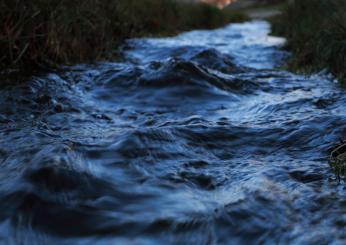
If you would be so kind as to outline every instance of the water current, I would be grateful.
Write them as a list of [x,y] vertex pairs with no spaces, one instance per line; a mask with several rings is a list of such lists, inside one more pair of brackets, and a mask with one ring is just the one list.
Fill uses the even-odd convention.
[[186,32],[175,37],[129,40],[121,49],[121,58],[116,62],[68,67],[3,86],[0,93],[0,242],[5,244],[220,244],[346,244],[346,185],[337,181],[328,164],[328,156],[332,147],[346,135],[346,92],[327,72],[306,76],[294,74],[278,68],[289,54],[281,49],[285,39],[270,36],[270,25],[264,21],[252,21],[215,30]]

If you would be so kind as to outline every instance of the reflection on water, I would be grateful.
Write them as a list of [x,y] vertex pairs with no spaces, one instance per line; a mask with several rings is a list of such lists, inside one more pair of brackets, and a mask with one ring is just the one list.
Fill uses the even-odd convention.
[[330,148],[346,131],[345,93],[324,74],[303,77],[275,68],[287,54],[277,49],[284,40],[267,36],[270,28],[266,22],[255,21],[242,24],[231,25],[214,31],[193,31],[173,38],[132,40],[124,47],[122,62],[85,66],[75,66],[2,89],[0,99],[0,192],[1,208],[0,240],[7,244],[200,244],[295,243],[344,243],[346,238],[343,229],[346,223],[345,207],[346,195],[343,185],[338,185],[326,161]]

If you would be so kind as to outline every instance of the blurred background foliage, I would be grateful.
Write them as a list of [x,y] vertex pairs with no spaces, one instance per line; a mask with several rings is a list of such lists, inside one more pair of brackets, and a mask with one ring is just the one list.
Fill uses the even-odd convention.
[[4,67],[23,67],[27,65],[34,65],[85,62],[109,59],[113,57],[117,46],[127,38],[154,35],[169,35],[192,29],[213,28],[235,21],[242,21],[247,18],[243,13],[232,10],[221,10],[213,6],[202,3],[192,3],[169,0],[34,0],[0,0],[0,65]]
[[287,48],[293,52],[292,58],[289,62],[289,67],[295,70],[305,72],[315,72],[320,70],[326,68],[339,78],[344,79],[346,76],[346,0],[302,0],[304,1],[295,0],[288,4],[281,15],[272,19],[273,29],[274,34],[287,37],[288,41]]

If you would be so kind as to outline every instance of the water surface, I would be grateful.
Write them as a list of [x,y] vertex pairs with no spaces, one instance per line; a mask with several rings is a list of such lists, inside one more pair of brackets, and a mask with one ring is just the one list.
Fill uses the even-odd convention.
[[324,244],[342,244],[346,242],[346,193],[344,185],[337,182],[327,163],[331,146],[346,134],[346,94],[331,77],[323,73],[307,77],[276,69],[288,54],[279,49],[285,40],[269,36],[270,28],[267,22],[254,21],[241,24],[236,24],[212,31],[193,31],[171,38],[130,40],[122,49],[122,57],[119,62],[75,66],[7,86],[0,91],[0,241],[5,244],[257,244],[265,243]]

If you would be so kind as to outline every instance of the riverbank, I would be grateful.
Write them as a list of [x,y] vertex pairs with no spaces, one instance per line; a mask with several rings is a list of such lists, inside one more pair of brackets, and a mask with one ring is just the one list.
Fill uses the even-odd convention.
[[305,73],[317,72],[326,68],[334,75],[341,80],[345,80],[346,76],[346,71],[345,67],[346,61],[346,2],[342,0],[305,0],[303,1],[296,1],[284,9],[283,14],[271,19],[273,27],[273,33],[276,35],[284,36],[288,39],[287,47],[293,54],[288,63],[288,68],[294,71]]
[[221,10],[215,7],[205,4],[184,3],[171,0],[158,1],[154,0],[105,0],[101,1],[93,0],[87,0],[82,2],[74,0],[31,1],[15,0],[2,0],[0,4],[0,67],[5,68],[16,67],[21,69],[35,66],[92,62],[102,60],[108,60],[114,58],[116,49],[124,40],[128,38],[157,35],[171,35],[184,31],[195,29],[206,29],[219,27],[231,22],[242,21],[247,18],[244,14],[231,10]]

